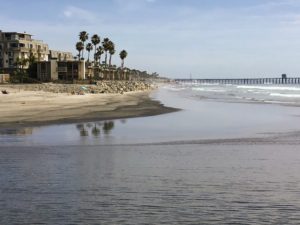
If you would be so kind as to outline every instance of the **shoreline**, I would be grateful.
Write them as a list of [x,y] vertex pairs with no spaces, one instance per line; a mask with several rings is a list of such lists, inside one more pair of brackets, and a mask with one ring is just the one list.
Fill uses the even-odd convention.
[[0,129],[21,128],[19,127],[41,126],[59,124],[67,124],[79,122],[87,122],[108,120],[141,117],[152,116],[179,111],[180,109],[165,106],[159,101],[151,99],[149,90],[143,91],[126,92],[123,94],[97,94],[71,95],[67,93],[54,93],[42,91],[26,91],[11,87],[5,88],[2,85],[1,89],[5,89],[10,93],[6,95],[0,93]]

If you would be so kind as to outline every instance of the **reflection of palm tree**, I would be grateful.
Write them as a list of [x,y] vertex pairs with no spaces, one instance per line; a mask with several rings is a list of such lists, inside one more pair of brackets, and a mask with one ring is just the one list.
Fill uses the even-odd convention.
[[80,136],[88,136],[88,132],[85,128],[85,125],[83,124],[77,124],[76,127],[79,131],[80,132]]
[[109,134],[110,132],[114,127],[114,122],[112,121],[107,121],[109,122],[104,122],[103,129],[103,130],[105,134]]
[[122,119],[120,120],[122,124],[124,124],[128,121],[126,119]]
[[84,128],[80,130],[80,136],[86,137],[84,136],[89,136],[88,130],[87,130],[83,127]]
[[84,125],[82,124],[77,124],[76,127],[79,131],[80,130],[84,128]]
[[89,128],[93,127],[93,124],[92,123],[88,123],[85,125]]
[[100,133],[100,130],[97,126],[95,122],[95,125],[92,129],[92,134],[96,137],[98,137]]

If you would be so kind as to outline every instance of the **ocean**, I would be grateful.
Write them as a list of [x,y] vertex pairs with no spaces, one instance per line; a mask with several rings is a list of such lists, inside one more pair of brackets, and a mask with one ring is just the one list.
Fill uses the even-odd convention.
[[299,196],[300,178],[300,139],[299,124],[300,86],[276,85],[272,84],[260,85],[219,85],[188,83],[174,83],[161,87],[152,93],[152,97],[159,100],[166,105],[183,109],[178,112],[156,116],[117,120],[12,129],[1,129],[0,134],[0,224],[300,224],[300,200]]

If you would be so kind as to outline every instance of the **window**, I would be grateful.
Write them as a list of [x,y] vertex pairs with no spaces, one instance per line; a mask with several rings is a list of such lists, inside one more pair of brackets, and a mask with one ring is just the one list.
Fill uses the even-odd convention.
[[20,37],[16,34],[15,34],[11,36],[11,40],[18,40],[19,38]]
[[9,59],[9,66],[13,66],[13,59]]
[[14,48],[18,47],[18,44],[16,43],[12,43],[11,42],[10,47]]
[[44,72],[45,74],[46,70],[46,63],[41,63],[41,72]]
[[8,56],[11,57],[13,57],[13,52],[8,52]]
[[6,32],[5,36],[6,40],[11,40],[11,34],[7,34]]

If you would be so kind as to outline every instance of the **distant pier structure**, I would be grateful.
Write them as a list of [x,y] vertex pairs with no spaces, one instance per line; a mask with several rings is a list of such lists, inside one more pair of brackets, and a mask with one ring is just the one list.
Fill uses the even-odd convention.
[[242,78],[222,79],[175,79],[176,82],[183,83],[190,83],[209,84],[236,84],[240,85],[245,84],[245,85],[262,84],[300,84],[300,77],[287,77],[287,75],[286,74],[282,74],[281,78]]

